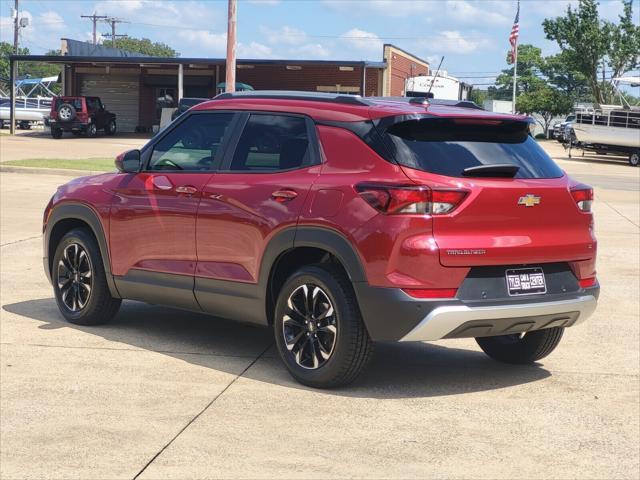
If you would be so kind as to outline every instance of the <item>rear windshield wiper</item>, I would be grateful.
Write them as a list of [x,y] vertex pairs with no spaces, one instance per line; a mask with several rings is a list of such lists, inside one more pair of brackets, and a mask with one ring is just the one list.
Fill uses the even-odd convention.
[[513,178],[517,174],[520,168],[519,166],[511,164],[489,164],[485,165],[481,165],[467,168],[462,171],[462,176],[473,177],[488,177]]

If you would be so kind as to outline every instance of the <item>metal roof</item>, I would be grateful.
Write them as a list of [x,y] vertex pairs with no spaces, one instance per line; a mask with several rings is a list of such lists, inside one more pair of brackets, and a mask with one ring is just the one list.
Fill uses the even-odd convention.
[[[95,56],[41,55],[10,55],[10,60],[20,62],[27,61],[68,64],[79,63],[104,64],[171,64],[176,65],[180,64],[187,65],[191,64],[204,65],[224,65],[227,61],[223,58],[198,58],[176,57],[117,57]],[[382,69],[386,67],[386,62],[372,61],[317,60],[271,59],[238,59],[236,63],[240,65],[313,65],[348,66],[363,66],[369,68],[378,68]]]

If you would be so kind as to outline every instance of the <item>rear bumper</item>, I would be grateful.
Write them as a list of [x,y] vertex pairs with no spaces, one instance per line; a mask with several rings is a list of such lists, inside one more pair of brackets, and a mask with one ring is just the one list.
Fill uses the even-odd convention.
[[407,334],[399,341],[425,341],[446,338],[468,338],[493,336],[511,334],[556,327],[568,327],[582,322],[592,315],[597,305],[597,299],[592,295],[581,295],[574,298],[565,300],[545,302],[534,302],[511,305],[493,305],[477,307],[471,307],[464,305],[441,306],[434,309],[426,316]]
[[79,130],[83,130],[87,127],[87,122],[79,122],[75,121],[67,122],[60,122],[56,120],[49,120],[49,126],[52,128],[56,128],[65,131]]
[[599,286],[568,293],[497,300],[471,301],[458,299],[444,300],[420,300],[410,297],[399,289],[381,288],[372,287],[365,283],[353,283],[363,318],[372,339],[378,341],[429,341],[447,338],[465,338],[503,335],[555,327],[568,327],[585,321],[595,310],[599,293]]

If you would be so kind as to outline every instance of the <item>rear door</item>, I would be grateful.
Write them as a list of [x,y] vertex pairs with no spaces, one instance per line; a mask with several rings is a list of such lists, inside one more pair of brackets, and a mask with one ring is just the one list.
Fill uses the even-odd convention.
[[[198,261],[196,271],[196,297],[205,310],[234,318],[249,302],[248,298],[237,305],[220,295],[221,289],[228,293],[234,291],[240,295],[255,296],[262,256],[268,242],[278,231],[295,226],[308,193],[320,170],[319,157],[314,125],[309,118],[297,115],[262,113],[242,114],[243,128],[238,130],[234,149],[228,149],[221,170],[212,176],[204,186],[198,214],[196,234]],[[259,314],[263,309],[247,308],[244,320],[253,321],[252,315]]]
[[[450,214],[433,216],[433,234],[439,247],[441,263],[446,266],[508,265],[575,261],[593,258],[595,251],[595,240],[592,234],[592,215],[580,210],[570,191],[572,182],[529,135],[527,125],[523,122],[493,120],[487,121],[466,119],[444,120],[425,119],[420,121],[413,120],[388,129],[389,138],[406,174],[414,181],[439,188],[467,189],[467,196],[461,205]],[[509,166],[517,167],[517,174],[508,174]]]

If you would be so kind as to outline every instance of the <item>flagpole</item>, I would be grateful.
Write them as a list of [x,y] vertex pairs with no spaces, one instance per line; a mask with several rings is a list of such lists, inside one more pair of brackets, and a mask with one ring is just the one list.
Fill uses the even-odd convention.
[[516,114],[516,97],[517,85],[516,87],[517,81],[517,52],[518,46],[517,41],[514,50],[515,53],[514,58],[514,66],[513,83],[512,106],[512,114]]
[[514,66],[513,81],[512,108],[512,114],[516,114],[516,104],[517,82],[517,70],[518,48],[519,27],[520,5],[520,0],[518,0],[517,5],[516,17],[515,18],[510,37],[510,42],[512,39],[512,58]]

